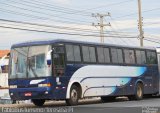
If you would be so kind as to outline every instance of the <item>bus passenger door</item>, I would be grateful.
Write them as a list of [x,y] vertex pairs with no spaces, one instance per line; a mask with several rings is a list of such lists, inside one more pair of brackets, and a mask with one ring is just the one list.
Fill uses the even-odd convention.
[[56,45],[52,46],[52,51],[53,49],[52,56],[52,65],[53,63],[52,68],[52,72],[54,77],[56,77],[56,83],[57,85],[61,85],[62,84],[62,80],[64,76],[65,61],[64,46],[62,45]]

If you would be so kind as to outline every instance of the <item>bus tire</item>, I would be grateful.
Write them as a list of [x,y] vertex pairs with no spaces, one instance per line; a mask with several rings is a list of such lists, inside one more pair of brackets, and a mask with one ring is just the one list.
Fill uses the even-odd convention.
[[116,97],[112,96],[107,96],[109,97],[105,96],[102,96],[101,98],[101,102],[106,103],[104,102],[109,102],[115,100]]
[[78,101],[80,96],[79,92],[80,94],[79,89],[76,85],[74,85],[71,87],[70,94],[70,98],[65,100],[67,101],[66,102],[68,106],[74,106],[78,104]]
[[32,99],[33,104],[37,106],[43,106],[45,102],[45,100],[43,99]]
[[137,83],[135,89],[135,94],[131,96],[129,96],[129,99],[132,100],[142,100],[143,98],[144,91],[143,90],[143,84],[141,83]]

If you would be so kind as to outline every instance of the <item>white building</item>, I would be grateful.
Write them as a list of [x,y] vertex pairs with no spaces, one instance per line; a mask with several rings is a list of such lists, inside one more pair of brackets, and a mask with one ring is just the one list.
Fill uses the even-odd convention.
[[[9,50],[0,50],[0,84],[1,88],[4,87],[8,87],[8,69],[9,59],[9,55],[8,57]],[[0,92],[0,98],[3,98],[1,99],[5,98],[9,98],[9,93],[8,89],[0,89],[1,94]]]

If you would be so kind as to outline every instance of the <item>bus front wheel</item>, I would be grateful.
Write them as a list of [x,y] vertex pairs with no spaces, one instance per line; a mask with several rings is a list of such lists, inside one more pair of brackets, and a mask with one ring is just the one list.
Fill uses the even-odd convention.
[[71,88],[70,93],[70,97],[71,98],[67,99],[66,100],[67,105],[72,106],[77,105],[78,104],[79,96],[80,98],[79,93],[79,88],[75,85],[74,84]]
[[45,102],[45,100],[43,99],[32,99],[33,104],[37,106],[43,106]]

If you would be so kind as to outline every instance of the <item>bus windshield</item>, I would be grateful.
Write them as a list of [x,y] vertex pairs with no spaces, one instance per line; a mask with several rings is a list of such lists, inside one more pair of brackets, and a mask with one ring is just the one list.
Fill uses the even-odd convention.
[[50,68],[52,66],[48,66],[47,64],[47,60],[49,59],[46,59],[49,51],[51,50],[51,47],[49,46],[33,46],[29,47],[13,48],[11,51],[11,61],[10,76],[8,77],[13,78],[27,78],[42,77],[49,76],[51,75]]

